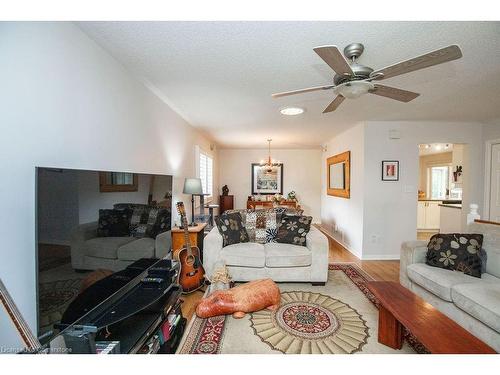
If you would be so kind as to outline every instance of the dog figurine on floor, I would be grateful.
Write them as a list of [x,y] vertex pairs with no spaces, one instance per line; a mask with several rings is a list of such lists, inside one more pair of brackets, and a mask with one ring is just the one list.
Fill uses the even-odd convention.
[[246,283],[227,290],[217,290],[207,297],[201,300],[196,309],[196,315],[201,318],[207,318],[215,316],[232,314],[234,318],[238,319],[244,317],[246,313],[255,312],[267,308],[275,311],[280,305],[280,291],[277,285],[270,279],[263,279]]

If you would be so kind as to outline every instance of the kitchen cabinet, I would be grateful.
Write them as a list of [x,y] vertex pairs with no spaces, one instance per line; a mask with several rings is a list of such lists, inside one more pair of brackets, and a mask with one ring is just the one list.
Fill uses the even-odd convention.
[[441,201],[418,201],[417,216],[417,230],[440,230],[440,207]]

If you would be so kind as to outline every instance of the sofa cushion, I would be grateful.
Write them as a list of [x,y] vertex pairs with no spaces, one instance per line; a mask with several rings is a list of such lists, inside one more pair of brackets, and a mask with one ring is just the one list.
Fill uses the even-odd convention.
[[473,222],[467,226],[467,231],[473,233],[479,233],[483,234],[483,250],[487,253],[486,266],[486,272],[499,278],[500,278],[500,226],[495,224]]
[[249,235],[250,241],[259,243],[263,244],[267,242],[268,234],[272,231],[277,229],[276,212],[271,209],[257,209],[253,210],[248,210],[245,214],[245,226]]
[[422,263],[415,263],[407,267],[407,272],[409,279],[444,300],[452,302],[451,289],[454,285],[465,283],[481,283],[481,279],[466,275],[463,273],[430,266]]
[[156,216],[156,220],[149,234],[150,238],[156,238],[157,235],[167,231],[171,230],[171,209],[167,208],[159,208]]
[[231,214],[218,216],[215,220],[219,232],[223,238],[223,247],[239,243],[244,243],[249,242],[249,237],[244,224],[243,225],[241,214],[237,212]]
[[451,294],[453,301],[455,305],[475,318],[496,331],[500,333],[500,283],[485,282],[487,283],[472,283],[455,285],[452,289]]
[[452,270],[460,271],[466,274],[479,278],[481,277],[482,262],[480,254],[480,250],[483,242],[483,234],[462,234],[458,233],[444,234],[439,233],[432,236],[428,244],[428,249],[426,257],[426,264],[436,267]]
[[252,242],[247,242],[245,243],[240,243],[227,246],[222,249],[220,253],[220,259],[224,260],[227,266],[236,266],[258,268],[263,268],[265,265],[265,254],[264,245]]
[[130,220],[130,235],[137,238],[142,238],[147,236],[149,216],[150,210],[150,206],[145,206],[139,205],[141,206],[134,207]]
[[266,258],[265,263],[266,267],[274,268],[287,267],[302,267],[311,265],[312,257],[311,252],[307,247],[290,244],[280,243],[268,243],[264,245]]
[[135,240],[135,237],[98,237],[85,241],[86,250],[85,253],[88,256],[111,259],[117,259],[117,252],[118,248],[126,244]]
[[134,209],[130,219],[130,234],[137,238],[144,238],[146,237],[155,238],[158,233],[154,233],[159,229],[154,227],[156,226],[158,220],[158,216],[164,214],[164,208],[160,208],[148,206],[144,207],[143,206],[139,206]]
[[141,258],[150,258],[154,257],[155,244],[155,240],[151,238],[145,238],[135,239],[135,240],[124,245],[119,247],[117,250],[117,258],[121,260],[132,261],[137,260]]
[[99,216],[98,221],[97,236],[102,237],[120,237],[129,236],[129,222],[132,211],[126,209],[122,210],[108,209],[99,209]]
[[278,228],[278,233],[276,237],[276,242],[281,243],[296,244],[294,245],[306,246],[306,237],[310,229],[312,218],[311,216],[302,216],[282,215],[280,221]]

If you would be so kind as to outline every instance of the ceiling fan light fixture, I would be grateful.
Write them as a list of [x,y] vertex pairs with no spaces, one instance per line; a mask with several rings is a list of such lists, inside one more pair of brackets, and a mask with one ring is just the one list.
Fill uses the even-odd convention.
[[303,113],[304,113],[305,110],[303,108],[299,107],[285,107],[281,109],[280,108],[280,113],[284,115],[291,116],[299,115]]
[[334,91],[337,95],[341,95],[347,98],[351,99],[355,99],[369,92],[375,88],[374,84],[370,82],[364,81],[352,81],[340,85],[336,87]]

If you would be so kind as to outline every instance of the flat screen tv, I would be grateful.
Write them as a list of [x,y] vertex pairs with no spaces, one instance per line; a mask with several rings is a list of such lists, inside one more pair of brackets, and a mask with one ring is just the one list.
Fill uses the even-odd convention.
[[113,273],[122,270],[139,259],[146,258],[162,258],[169,255],[171,246],[172,196],[172,176],[136,173],[50,168],[37,167],[37,302],[38,334],[42,342],[48,340],[70,304],[78,295],[92,284]]

